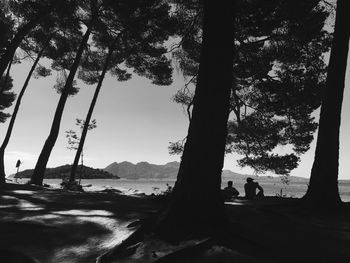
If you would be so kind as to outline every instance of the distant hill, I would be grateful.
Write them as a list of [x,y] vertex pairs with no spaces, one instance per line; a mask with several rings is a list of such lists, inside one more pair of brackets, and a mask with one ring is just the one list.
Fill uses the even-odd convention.
[[[115,162],[107,166],[104,170],[112,174],[121,177],[119,178],[132,179],[148,178],[153,179],[176,179],[180,163],[175,161],[167,163],[164,165],[159,165],[153,164],[146,162],[141,162],[134,164],[130,162],[125,161],[120,163]],[[223,170],[222,173],[223,178],[240,178],[244,179],[250,175],[245,175],[236,173],[229,170]]]
[[[83,170],[82,179],[119,179],[119,177],[101,169],[97,169],[85,166],[84,165]],[[59,167],[51,168],[47,168],[45,174],[45,178],[48,179],[56,179],[69,178],[70,174],[71,165],[64,165]],[[22,178],[30,178],[33,172],[33,169],[28,169],[21,172],[20,172],[16,175],[13,177]],[[77,178],[79,177],[80,173],[81,166],[79,166],[77,170]]]
[[179,166],[179,162],[172,162],[162,165],[151,164],[147,162],[141,162],[134,164],[130,162],[125,161],[120,163],[115,162],[107,166],[104,170],[108,172],[121,178],[129,179],[150,178],[156,179],[167,178],[176,178]]

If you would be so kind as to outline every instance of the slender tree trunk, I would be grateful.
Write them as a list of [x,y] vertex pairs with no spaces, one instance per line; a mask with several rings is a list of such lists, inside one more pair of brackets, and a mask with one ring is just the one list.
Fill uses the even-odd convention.
[[25,92],[33,73],[45,49],[45,46],[38,54],[36,59],[33,64],[29,73],[19,94],[16,102],[12,116],[3,142],[0,148],[0,176],[1,178],[5,178],[6,174],[5,175],[4,158],[4,153],[10,139],[16,118],[21,102],[21,100]]
[[33,174],[31,178],[30,183],[38,185],[42,185],[48,160],[49,160],[50,155],[59,134],[60,124],[66,101],[69,95],[69,90],[72,85],[77,70],[84,50],[88,41],[91,31],[91,27],[88,27],[85,33],[81,42],[78,50],[73,64],[71,68],[67,79],[59,100],[48,138],[46,140],[42,150],[36,164]]
[[227,124],[229,113],[229,103],[233,80],[234,29],[233,30],[234,13],[232,1],[218,3],[210,0],[204,0],[204,9],[203,36],[198,79],[194,99],[192,116],[181,162],[171,201],[164,213],[159,217],[156,232],[165,238],[172,238],[179,239],[183,238],[189,233],[193,234],[204,235],[218,232],[225,226],[226,218],[220,190],[221,186],[221,174],[223,165],[227,131]]
[[94,95],[92,100],[87,114],[82,132],[77,151],[75,157],[74,162],[71,169],[70,179],[69,180],[70,182],[74,182],[76,177],[76,172],[81,154],[83,149],[84,144],[88,130],[90,121],[92,116],[95,105],[106,73],[112,56],[113,50],[114,49],[109,49],[109,51],[102,71],[97,85],[95,91]]
[[318,135],[314,161],[311,173],[310,182],[305,198],[307,201],[311,201],[313,205],[321,207],[334,207],[341,203],[338,187],[338,171],[339,149],[339,132],[341,120],[341,111],[345,81],[346,66],[347,62],[349,44],[350,22],[349,11],[350,13],[350,1],[346,0],[337,0],[337,7],[334,36],[327,75],[327,80],[324,99],[322,103],[320,117]]

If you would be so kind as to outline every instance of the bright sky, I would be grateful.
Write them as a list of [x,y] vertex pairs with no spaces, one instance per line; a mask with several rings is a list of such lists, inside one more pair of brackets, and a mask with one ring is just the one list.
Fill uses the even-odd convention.
[[[105,79],[93,116],[97,121],[97,128],[89,132],[85,146],[85,164],[97,168],[103,168],[113,162],[129,161],[134,163],[142,161],[158,164],[164,164],[170,161],[179,161],[180,156],[170,156],[167,149],[169,142],[184,138],[187,133],[188,121],[180,106],[170,100],[174,93],[184,85],[185,81],[180,73],[174,71],[174,83],[170,86],[156,86],[151,84],[149,80],[135,76],[127,82],[119,82],[114,78],[109,76]],[[18,159],[24,161],[20,170],[33,168],[44,143],[48,135],[59,96],[52,87],[55,83],[56,73],[52,77],[31,80],[23,99],[17,118],[11,139],[6,151],[5,162],[7,175],[15,173],[15,164]],[[81,88],[78,94],[68,99],[63,117],[59,136],[49,161],[48,168],[72,163],[74,156],[74,152],[67,149],[67,140],[65,136],[65,131],[70,129],[79,130],[75,123],[75,118],[85,118],[95,87],[78,83]],[[341,136],[339,179],[350,179],[350,115],[350,66],[347,72],[346,89],[344,97]],[[300,165],[290,175],[309,177],[314,156],[315,140],[310,150],[303,156]],[[11,75],[14,79],[14,89],[17,94],[21,88],[30,67],[30,63],[24,63],[13,66]],[[237,156],[228,155],[225,160],[224,168],[240,173],[252,173],[251,169],[240,169],[236,163]],[[0,124],[0,139],[2,143],[8,124],[8,120],[5,124]],[[9,108],[8,112],[12,112],[13,108]]]

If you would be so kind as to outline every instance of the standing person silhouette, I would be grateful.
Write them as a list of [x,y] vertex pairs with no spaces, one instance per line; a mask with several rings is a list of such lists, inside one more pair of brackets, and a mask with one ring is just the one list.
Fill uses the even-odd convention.
[[[248,182],[244,185],[245,193],[245,197],[248,199],[253,199],[257,197],[263,197],[264,195],[264,191],[262,187],[256,182],[253,182],[255,181],[251,178],[249,177],[245,180]],[[257,188],[259,190],[257,194],[256,192]]]
[[22,163],[19,158],[16,163],[16,167],[17,169],[15,179],[16,184],[18,180],[18,174],[20,166]]

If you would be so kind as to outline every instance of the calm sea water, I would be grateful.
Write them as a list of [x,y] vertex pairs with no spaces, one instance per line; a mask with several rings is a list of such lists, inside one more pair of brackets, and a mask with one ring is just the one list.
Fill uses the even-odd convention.
[[[91,185],[91,187],[85,187],[85,191],[100,191],[105,189],[112,188],[120,190],[127,194],[140,193],[150,194],[153,193],[159,193],[167,189],[167,184],[173,186],[176,180],[157,180],[143,179],[133,180],[121,179],[117,180],[113,179],[86,179],[82,181],[82,185]],[[278,181],[275,180],[271,181],[267,181],[259,182],[264,189],[265,195],[274,196],[281,193],[289,197],[302,197],[305,193],[307,189],[307,181],[303,182],[293,182],[288,185],[284,185]],[[343,201],[350,202],[350,181],[341,181],[339,184],[339,189],[341,197]],[[45,179],[44,183],[51,185],[58,188],[61,181],[60,179]],[[240,196],[245,194],[243,189],[244,182],[238,182],[233,185],[240,192]],[[222,189],[226,186],[227,181],[222,181]]]

